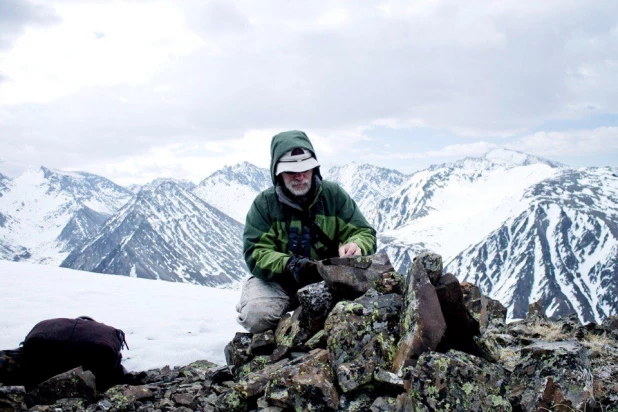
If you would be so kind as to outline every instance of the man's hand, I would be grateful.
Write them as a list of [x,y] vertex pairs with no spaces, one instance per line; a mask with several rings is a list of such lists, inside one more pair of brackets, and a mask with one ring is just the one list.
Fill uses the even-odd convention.
[[356,256],[360,256],[362,255],[362,251],[360,247],[355,243],[354,242],[350,242],[340,247],[338,251],[339,253],[339,257]]
[[293,255],[287,262],[285,270],[293,276],[299,286],[301,287],[321,281],[322,279],[317,269],[317,263],[311,259],[295,255]]

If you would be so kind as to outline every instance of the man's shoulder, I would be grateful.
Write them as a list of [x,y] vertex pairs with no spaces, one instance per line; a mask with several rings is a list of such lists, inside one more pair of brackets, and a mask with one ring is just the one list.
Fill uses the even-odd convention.
[[276,187],[272,186],[268,188],[259,193],[254,200],[253,204],[266,204],[274,200],[276,200],[276,195],[275,188]]
[[326,195],[336,195],[341,192],[345,193],[345,190],[337,183],[332,181],[324,180],[322,182],[322,193]]

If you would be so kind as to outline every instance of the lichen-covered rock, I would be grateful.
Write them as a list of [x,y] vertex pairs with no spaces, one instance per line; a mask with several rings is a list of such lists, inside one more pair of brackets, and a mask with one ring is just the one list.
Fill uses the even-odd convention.
[[408,391],[409,397],[417,404],[425,405],[432,411],[494,411],[512,411],[508,398],[508,376],[505,369],[498,365],[488,362],[483,359],[458,351],[450,351],[445,354],[434,352],[429,352],[421,355],[416,366],[410,370],[410,387]]
[[328,351],[321,349],[316,349],[306,356],[295,360],[270,375],[270,380],[265,391],[265,398],[271,405],[286,408],[292,408],[297,412],[335,410],[339,402],[339,395],[337,391],[333,373],[328,361]]
[[453,275],[449,273],[441,277],[435,284],[435,288],[441,308],[446,324],[446,330],[437,350],[443,352],[449,349],[454,349],[478,356],[480,353],[474,338],[480,336],[479,322],[470,315],[464,301],[463,295],[458,279]]
[[307,340],[319,330],[315,330],[317,325],[313,324],[304,313],[304,307],[298,307],[291,315],[286,313],[279,322],[275,334],[276,345],[280,347],[283,346],[292,349],[301,348]]
[[267,330],[265,332],[253,335],[252,340],[249,346],[251,354],[255,356],[260,355],[270,355],[276,347],[276,343],[274,334],[272,330]]
[[435,285],[442,276],[443,268],[442,257],[438,254],[431,252],[423,252],[413,259],[418,262],[425,268],[426,272],[431,284]]
[[110,407],[117,411],[128,411],[133,410],[133,406],[135,402],[153,398],[155,393],[147,386],[139,386],[119,385],[111,388],[105,392],[104,397],[109,403]]
[[463,293],[464,303],[468,309],[469,313],[479,322],[481,333],[483,333],[490,327],[495,327],[500,328],[504,327],[506,323],[507,309],[498,301],[490,298],[482,294],[479,287],[473,284],[463,281],[460,285]]
[[386,253],[381,252],[374,255],[342,258],[332,258],[323,260],[318,263],[318,271],[330,289],[347,299],[354,299],[362,295],[370,289],[376,289],[393,288],[393,276],[388,274],[395,271]]
[[369,290],[366,294],[352,302],[348,301],[339,302],[326,320],[325,329],[331,365],[335,371],[340,386],[344,392],[352,391],[372,381],[374,373],[377,368],[391,370],[397,342],[399,335],[399,320],[401,305],[401,296],[396,294],[380,295],[374,290]]
[[393,372],[401,374],[404,366],[412,359],[416,358],[426,351],[435,350],[443,338],[446,328],[446,324],[435,288],[431,283],[422,259],[416,259],[409,270],[406,280],[406,285],[403,297],[403,305],[400,324],[401,337],[393,364]]
[[511,401],[525,410],[553,410],[557,411],[590,410],[596,406],[593,389],[593,381],[590,364],[586,350],[581,344],[575,341],[563,342],[538,342],[522,349],[522,359],[513,372],[511,382],[512,386]]
[[210,403],[216,411],[227,412],[238,412],[250,410],[255,407],[259,398],[263,396],[271,374],[284,367],[289,363],[289,359],[283,359],[278,362],[267,365],[259,371],[248,374],[236,382],[233,382],[232,387],[224,391],[215,399]]
[[325,282],[319,282],[304,287],[298,290],[297,295],[300,305],[303,308],[306,315],[315,318],[325,318],[336,303],[334,296],[327,286]]
[[252,333],[245,333],[237,332],[232,341],[226,345],[224,352],[227,364],[236,376],[239,372],[241,367],[250,362],[253,357],[251,350],[251,346],[253,337]]
[[326,349],[327,341],[327,337],[325,331],[322,329],[312,337],[305,343],[305,349],[309,350],[309,351],[320,348],[322,349]]
[[85,371],[80,367],[55,376],[37,385],[33,390],[28,392],[26,398],[26,402],[28,406],[39,405],[50,405],[63,398],[81,398],[88,402],[92,401],[96,395],[96,379],[93,373],[89,371]]
[[0,412],[4,412],[24,410],[26,409],[25,399],[26,393],[24,386],[0,386]]

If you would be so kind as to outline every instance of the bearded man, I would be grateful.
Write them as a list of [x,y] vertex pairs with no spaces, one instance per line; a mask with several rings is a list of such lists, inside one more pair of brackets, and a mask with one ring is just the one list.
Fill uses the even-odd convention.
[[243,236],[244,258],[252,276],[244,283],[240,301],[236,308],[239,313],[238,322],[252,334],[275,328],[282,315],[293,308],[296,303],[295,294],[299,288],[322,280],[317,269],[316,261],[333,257],[356,256],[376,253],[376,233],[363,216],[352,198],[336,183],[322,180],[319,164],[312,145],[306,134],[300,131],[287,131],[273,136],[271,143],[271,163],[270,168],[273,186],[259,194],[254,201],[247,215]]

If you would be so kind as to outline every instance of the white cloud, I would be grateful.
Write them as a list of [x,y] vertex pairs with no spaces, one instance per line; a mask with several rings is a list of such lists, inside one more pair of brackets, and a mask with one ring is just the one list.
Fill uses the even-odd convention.
[[[320,2],[247,1],[243,0],[198,2],[190,0],[166,1],[38,0],[62,19],[49,27],[20,22],[14,33],[23,33],[10,48],[0,48],[0,156],[16,162],[42,164],[58,168],[111,168],[134,178],[142,176],[131,164],[155,174],[183,173],[194,180],[207,165],[254,159],[255,154],[220,142],[228,141],[268,153],[269,138],[276,132],[297,127],[310,133],[322,162],[329,163],[365,154],[373,128],[395,129],[399,133],[425,128],[429,141],[420,154],[404,156],[425,157],[479,152],[484,145],[470,142],[500,138],[500,144],[550,121],[618,113],[618,12],[612,0],[590,2],[550,0],[467,1],[464,6],[457,0],[360,2],[342,1],[326,6]],[[263,144],[252,146],[245,136],[264,130]],[[437,134],[456,135],[449,141],[430,141]],[[176,148],[195,148],[190,160]]]
[[505,146],[512,149],[534,154],[538,155],[553,156],[577,156],[618,154],[618,127],[602,127],[592,130],[581,130],[558,132],[539,132],[519,138]]

